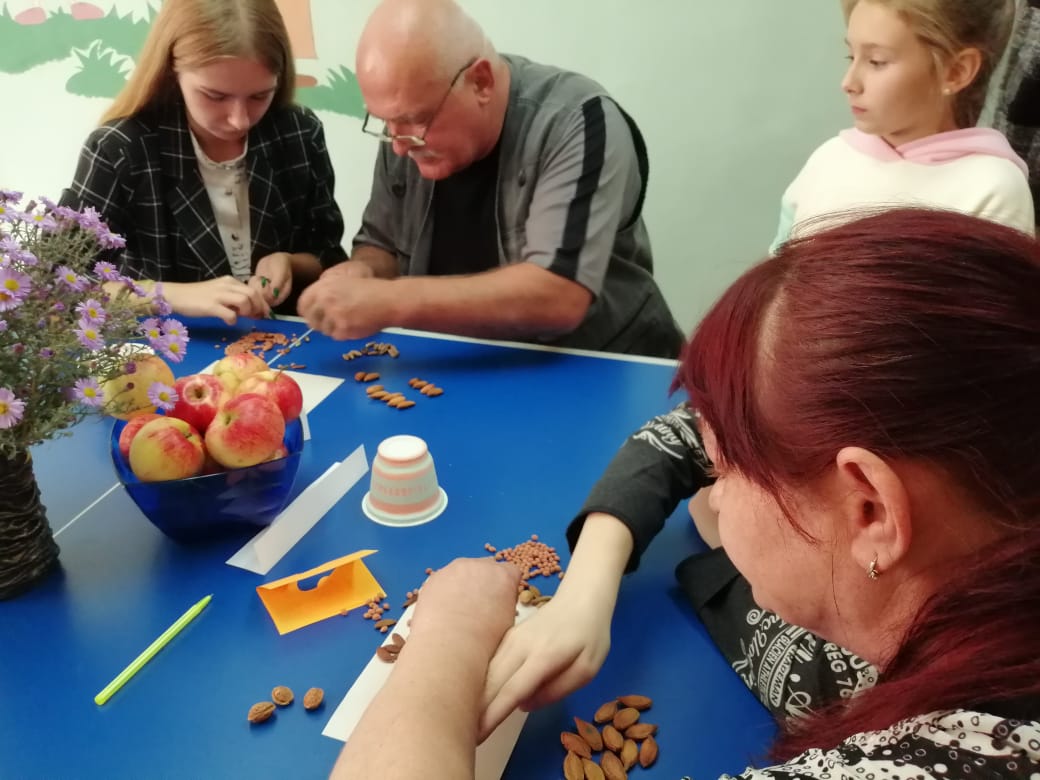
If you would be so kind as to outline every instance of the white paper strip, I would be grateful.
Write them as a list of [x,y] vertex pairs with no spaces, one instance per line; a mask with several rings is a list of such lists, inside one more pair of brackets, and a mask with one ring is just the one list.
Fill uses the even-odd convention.
[[267,574],[281,559],[368,471],[368,461],[362,444],[343,461],[332,464],[320,477],[313,482],[263,530],[256,535],[228,560],[227,564],[263,575]]
[[[356,727],[369,704],[389,677],[394,665],[380,660],[374,655],[335,710],[322,732],[323,736],[346,742]],[[527,713],[516,710],[475,750],[475,780],[500,780],[527,718]],[[406,638],[409,632],[408,623],[414,611],[414,604],[404,612],[391,630]],[[535,608],[518,604],[517,624],[534,613]],[[389,644],[391,640],[389,632],[383,644]]]

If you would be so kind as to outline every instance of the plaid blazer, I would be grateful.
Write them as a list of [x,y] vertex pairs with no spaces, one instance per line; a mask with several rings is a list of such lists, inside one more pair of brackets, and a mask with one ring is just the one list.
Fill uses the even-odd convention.
[[[92,131],[81,151],[73,184],[62,193],[61,204],[79,208],[91,206],[99,211],[113,231],[126,237],[126,248],[109,258],[131,277],[163,281],[196,282],[232,273],[192,144],[184,106],[179,103],[111,122]],[[341,245],[344,228],[342,215],[334,199],[334,176],[320,120],[306,107],[271,108],[249,132],[247,162],[253,264],[268,254],[278,251],[313,253],[327,267],[347,257]]]

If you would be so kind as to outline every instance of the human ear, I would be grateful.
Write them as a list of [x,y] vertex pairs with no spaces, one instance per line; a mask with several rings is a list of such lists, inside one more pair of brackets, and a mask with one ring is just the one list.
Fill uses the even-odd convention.
[[941,86],[944,94],[955,94],[966,88],[973,83],[978,74],[982,64],[982,55],[979,49],[971,47],[961,50],[950,59],[943,69]]
[[846,447],[839,452],[835,459],[839,499],[851,558],[868,575],[872,569],[879,575],[897,566],[908,552],[912,535],[912,519],[910,495],[902,477],[890,464],[870,451],[859,447]]
[[478,99],[482,102],[486,102],[490,99],[494,89],[495,83],[495,75],[490,63],[487,59],[481,58],[471,67],[468,80],[473,87]]

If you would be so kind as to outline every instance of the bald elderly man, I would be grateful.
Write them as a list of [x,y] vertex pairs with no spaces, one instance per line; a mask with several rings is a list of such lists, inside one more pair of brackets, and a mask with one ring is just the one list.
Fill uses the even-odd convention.
[[369,113],[362,130],[381,140],[371,194],[350,260],[327,272],[301,295],[298,309],[312,327],[337,339],[365,338],[384,327],[395,326],[613,352],[676,357],[683,339],[652,275],[651,247],[641,215],[649,172],[645,146],[637,126],[599,84],[583,76],[495,51],[480,27],[450,0],[384,0],[368,19],[357,49],[357,79]]

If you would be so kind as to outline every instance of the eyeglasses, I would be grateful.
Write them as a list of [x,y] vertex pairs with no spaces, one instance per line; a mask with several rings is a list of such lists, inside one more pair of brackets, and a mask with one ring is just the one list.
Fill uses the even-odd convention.
[[419,135],[391,134],[385,121],[382,128],[378,130],[367,127],[372,117],[367,111],[362,127],[362,131],[367,134],[373,136],[386,143],[401,141],[407,143],[413,147],[422,147],[426,145],[425,138],[430,128],[443,108],[461,75],[478,61],[480,57],[474,57],[459,69],[453,77],[442,99]]

